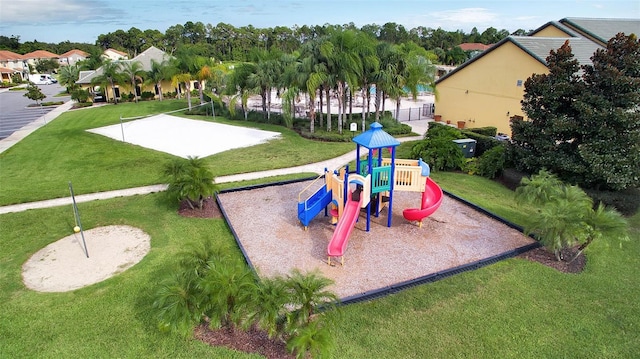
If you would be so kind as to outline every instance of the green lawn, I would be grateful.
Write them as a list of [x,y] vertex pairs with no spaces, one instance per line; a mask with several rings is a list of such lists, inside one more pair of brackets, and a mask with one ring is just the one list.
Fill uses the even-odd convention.
[[[588,250],[587,268],[580,274],[563,274],[538,264],[518,259],[512,259],[373,301],[342,307],[335,315],[334,335],[336,340],[335,358],[633,358],[640,350],[640,212],[631,218],[631,240],[627,242],[595,242]],[[159,280],[172,271],[178,253],[187,245],[209,238],[241,256],[229,229],[223,220],[183,218],[176,214],[176,206],[167,202],[162,193],[78,204],[85,229],[114,224],[126,224],[140,228],[152,236],[151,251],[142,261],[127,271],[100,283],[68,293],[38,293],[25,289],[21,281],[21,265],[34,253],[48,244],[71,234],[74,220],[70,206],[0,215],[0,358],[65,358],[69,357],[112,358],[176,357],[253,358],[259,357],[219,348],[211,348],[196,340],[158,332],[150,310],[151,296]],[[63,196],[67,188],[64,170],[97,178],[110,172],[103,166],[125,166],[115,161],[96,162],[103,157],[92,153],[88,162],[51,155],[48,151],[58,148],[67,157],[82,142],[74,137],[86,137],[82,130],[102,121],[88,115],[81,120],[76,111],[53,122],[58,126],[46,127],[0,156],[0,180],[3,196],[7,196],[4,181],[9,179],[14,189],[20,188],[18,179],[7,175],[5,165],[12,162],[11,170],[18,170],[14,156],[21,157],[30,174],[46,175],[57,180],[33,180],[24,176],[25,198],[49,186],[47,193],[54,193],[52,182],[61,182]],[[439,173],[432,176],[443,188],[517,223],[530,211],[514,205],[512,192],[489,180],[457,173]],[[86,151],[96,147],[137,156],[141,161],[129,166],[127,174],[140,166],[147,174],[137,180],[144,183],[157,168],[147,162],[168,160],[152,151],[98,144],[93,137]],[[112,175],[108,186],[126,186],[130,179]],[[122,105],[122,109],[135,110],[135,105]],[[58,163],[50,166],[40,156]],[[260,183],[252,180],[241,185]],[[226,188],[239,184],[225,184]]]
[[[187,102],[179,100],[168,100],[161,102],[157,101],[121,104],[66,112],[56,119],[27,137],[0,155],[0,205],[5,205],[68,196],[68,182],[72,181],[76,194],[89,193],[161,183],[162,166],[175,156],[113,140],[103,136],[86,132],[85,130],[119,123],[120,116],[128,117],[169,111],[185,107]],[[233,125],[257,127],[261,129],[282,132],[282,138],[263,144],[217,154],[205,159],[216,176],[288,167],[316,162],[339,156],[356,148],[352,143],[329,143],[306,140],[294,132],[280,126],[233,121]],[[211,120],[211,118],[191,116],[195,119]],[[232,123],[221,118],[216,118],[219,122]]]

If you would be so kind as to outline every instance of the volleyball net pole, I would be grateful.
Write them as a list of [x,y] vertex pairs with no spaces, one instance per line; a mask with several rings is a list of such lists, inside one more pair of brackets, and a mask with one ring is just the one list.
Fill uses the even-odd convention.
[[78,228],[81,235],[84,251],[87,258],[89,258],[88,250],[87,247],[81,222],[80,216],[75,197],[73,189],[72,184],[73,183],[69,182],[69,188],[72,200],[72,204],[73,208],[75,221],[76,225],[74,228],[74,232],[76,232],[76,227]]

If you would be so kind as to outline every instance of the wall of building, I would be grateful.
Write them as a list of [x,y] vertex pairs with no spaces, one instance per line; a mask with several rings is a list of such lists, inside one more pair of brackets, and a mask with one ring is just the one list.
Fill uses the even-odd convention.
[[499,132],[511,134],[510,123],[510,118],[515,115],[526,117],[522,111],[520,102],[524,93],[524,82],[534,73],[548,73],[547,67],[510,42],[504,44],[481,57],[477,59],[470,65],[461,69],[438,84],[437,89],[439,95],[436,101],[436,114],[442,115],[443,121],[451,121],[454,125],[459,121],[465,121],[466,127],[476,127],[495,126]]
[[570,35],[554,26],[549,25],[531,36],[534,37],[550,37],[554,38],[563,37],[569,37]]

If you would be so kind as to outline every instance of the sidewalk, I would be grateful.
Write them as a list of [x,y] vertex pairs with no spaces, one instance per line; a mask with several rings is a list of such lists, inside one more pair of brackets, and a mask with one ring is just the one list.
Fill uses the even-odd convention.
[[[216,183],[224,183],[258,179],[267,177],[308,172],[320,175],[324,173],[324,169],[334,170],[354,160],[357,152],[354,150],[335,158],[315,163],[293,167],[256,172],[216,177]],[[147,186],[79,195],[75,196],[76,203],[81,203],[95,200],[106,199],[160,192],[166,190],[167,184],[156,184]],[[72,203],[71,197],[63,197],[54,199],[10,205],[0,207],[0,214],[20,212],[32,209],[37,209],[68,205]],[[11,147],[29,134],[45,124],[43,116],[6,138],[0,141],[0,153]],[[402,142],[421,139],[428,127],[428,120],[405,122],[412,127],[414,132],[422,134],[420,136],[406,137],[397,139]],[[72,106],[72,100],[46,114],[49,122]]]

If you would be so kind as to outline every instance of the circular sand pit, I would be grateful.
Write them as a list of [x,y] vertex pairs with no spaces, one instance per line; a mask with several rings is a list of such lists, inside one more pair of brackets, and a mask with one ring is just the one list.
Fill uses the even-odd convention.
[[23,281],[28,288],[43,292],[63,292],[76,289],[102,281],[126,270],[140,261],[150,250],[150,236],[138,228],[128,226],[106,226],[83,231],[88,251],[89,259],[85,254],[81,233],[75,233],[48,245],[36,253],[23,264]]

